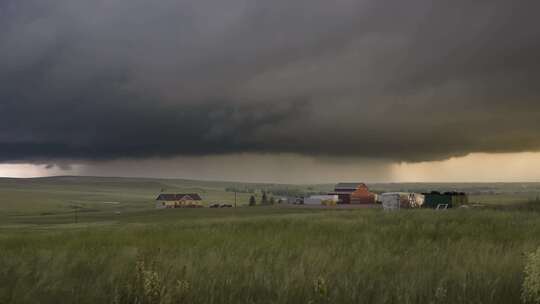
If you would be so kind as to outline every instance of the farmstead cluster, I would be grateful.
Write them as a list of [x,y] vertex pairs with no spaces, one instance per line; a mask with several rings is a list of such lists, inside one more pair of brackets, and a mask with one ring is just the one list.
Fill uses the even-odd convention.
[[[418,208],[423,208],[444,209],[462,206],[468,203],[468,196],[466,193],[453,191],[443,192],[435,191],[419,193],[411,192],[388,192],[376,193],[369,190],[368,186],[364,183],[338,183],[330,193],[305,196],[281,197],[274,202],[294,205],[331,207],[338,206],[346,208],[358,206],[373,207],[381,207],[385,209]],[[156,198],[156,208],[200,208],[206,206],[221,206],[232,207],[232,205],[215,203],[210,204],[203,199],[198,193],[179,193],[175,194],[163,193]]]

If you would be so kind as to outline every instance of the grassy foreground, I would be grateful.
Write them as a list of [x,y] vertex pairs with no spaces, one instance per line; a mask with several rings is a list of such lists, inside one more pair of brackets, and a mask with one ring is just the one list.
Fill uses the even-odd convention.
[[388,213],[378,210],[328,211],[285,210],[267,207],[222,210],[166,210],[130,215],[115,220],[39,226],[7,225],[0,228],[0,303],[520,303],[525,254],[534,250],[540,245],[540,218],[537,212],[490,210],[457,210],[442,212],[423,210]]
[[[262,189],[275,195],[284,189],[294,193],[328,191],[333,185],[282,185],[192,181],[186,180],[75,177],[58,177],[37,179],[0,179],[0,303],[339,303],[520,303],[527,255],[540,246],[540,183],[514,184],[385,184],[371,185],[375,191],[395,191],[462,190],[471,194],[471,201],[490,205],[480,209],[452,210],[443,212],[420,210],[386,213],[381,210],[322,210],[270,207],[243,207],[235,209],[204,209],[154,210],[154,199],[160,191],[201,193],[206,202],[234,202],[234,193],[230,189],[254,189],[257,197]],[[237,198],[240,206],[246,203],[251,193],[239,191]]]

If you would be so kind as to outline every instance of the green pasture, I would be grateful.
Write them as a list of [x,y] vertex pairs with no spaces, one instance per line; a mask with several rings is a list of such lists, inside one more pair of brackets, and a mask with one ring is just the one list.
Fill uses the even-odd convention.
[[[153,198],[163,187],[172,192],[197,192],[210,201],[232,202],[235,194],[224,190],[232,183],[140,179],[74,178],[65,177],[33,180],[0,179],[0,303],[427,303],[521,303],[527,254],[540,247],[540,203],[536,202],[536,190],[516,191],[524,187],[508,185],[485,195],[487,185],[481,185],[478,196],[485,205],[445,211],[423,210],[405,210],[391,212],[375,209],[349,210],[292,209],[276,206],[159,210],[154,209]],[[296,186],[298,190],[323,189],[328,185]],[[245,205],[250,194],[242,192],[238,199]],[[266,189],[274,186],[259,184]]]

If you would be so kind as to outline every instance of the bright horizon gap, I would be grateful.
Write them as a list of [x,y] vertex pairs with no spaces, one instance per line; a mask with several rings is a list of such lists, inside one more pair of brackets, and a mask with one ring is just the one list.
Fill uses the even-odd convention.
[[121,160],[101,162],[94,162],[87,164],[75,163],[68,168],[41,164],[0,164],[0,177],[27,178],[66,176],[161,178],[172,178],[210,181],[297,184],[322,184],[340,181],[362,181],[370,183],[449,183],[540,182],[540,152],[494,154],[486,153],[473,153],[463,157],[452,158],[445,160],[414,163],[386,163],[376,160],[362,160],[324,159],[295,155],[260,155],[248,154],[162,159],[136,160]]

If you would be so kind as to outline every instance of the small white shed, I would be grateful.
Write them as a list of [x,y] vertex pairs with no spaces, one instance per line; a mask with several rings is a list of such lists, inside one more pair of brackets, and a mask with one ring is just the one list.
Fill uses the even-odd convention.
[[379,196],[379,198],[382,204],[383,208],[388,210],[404,208],[418,208],[422,206],[424,202],[424,195],[416,193],[396,192],[390,193],[384,193]]
[[324,203],[322,202],[331,201],[337,203],[339,199],[338,195],[315,195],[304,198],[304,204],[307,205],[321,205]]

